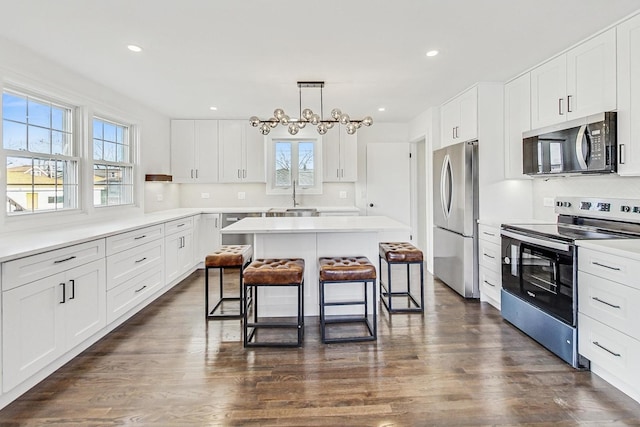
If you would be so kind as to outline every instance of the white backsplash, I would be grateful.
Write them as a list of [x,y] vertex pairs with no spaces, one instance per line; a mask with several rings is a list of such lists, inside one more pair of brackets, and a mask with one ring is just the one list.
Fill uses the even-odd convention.
[[560,196],[575,196],[640,199],[640,177],[621,177],[617,175],[606,176],[600,175],[591,176],[585,175],[580,176],[562,177],[544,179],[536,178],[533,182],[533,194],[534,218],[547,221],[556,221],[556,215],[553,207],[544,207],[544,198],[554,198]]

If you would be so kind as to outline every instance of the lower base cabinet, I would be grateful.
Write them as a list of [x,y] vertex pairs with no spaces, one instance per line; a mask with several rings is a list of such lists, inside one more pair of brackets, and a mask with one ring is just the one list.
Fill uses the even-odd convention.
[[3,318],[3,391],[9,391],[21,382],[45,367],[59,357],[106,326],[106,299],[105,260],[101,259],[6,291],[2,294]]

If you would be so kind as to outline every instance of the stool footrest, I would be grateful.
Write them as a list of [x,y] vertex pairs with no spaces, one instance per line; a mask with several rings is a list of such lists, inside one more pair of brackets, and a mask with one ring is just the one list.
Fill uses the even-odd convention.
[[365,305],[365,301],[361,300],[356,300],[354,301],[345,301],[329,302],[325,302],[324,305],[327,306],[335,306],[356,305]]
[[329,344],[332,343],[358,342],[365,341],[373,341],[377,339],[374,329],[367,318],[359,317],[328,317],[330,318],[325,318],[324,325],[343,323],[363,323],[366,327],[369,333],[369,335],[353,337],[347,337],[327,338],[326,335],[322,342]]

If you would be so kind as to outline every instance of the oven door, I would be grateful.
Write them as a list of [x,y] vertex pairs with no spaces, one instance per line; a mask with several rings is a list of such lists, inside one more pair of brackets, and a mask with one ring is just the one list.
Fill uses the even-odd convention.
[[526,301],[547,313],[572,326],[576,326],[576,291],[575,287],[576,277],[575,246],[567,243],[526,235],[521,235],[512,231],[502,230],[502,282],[504,290]]

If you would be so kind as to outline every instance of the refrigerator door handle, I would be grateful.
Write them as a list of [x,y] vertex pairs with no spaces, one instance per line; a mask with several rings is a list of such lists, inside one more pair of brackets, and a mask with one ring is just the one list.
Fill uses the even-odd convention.
[[453,179],[452,175],[451,162],[449,154],[447,154],[444,159],[442,167],[440,183],[441,183],[441,205],[445,218],[449,218],[451,213],[452,204],[453,196]]

